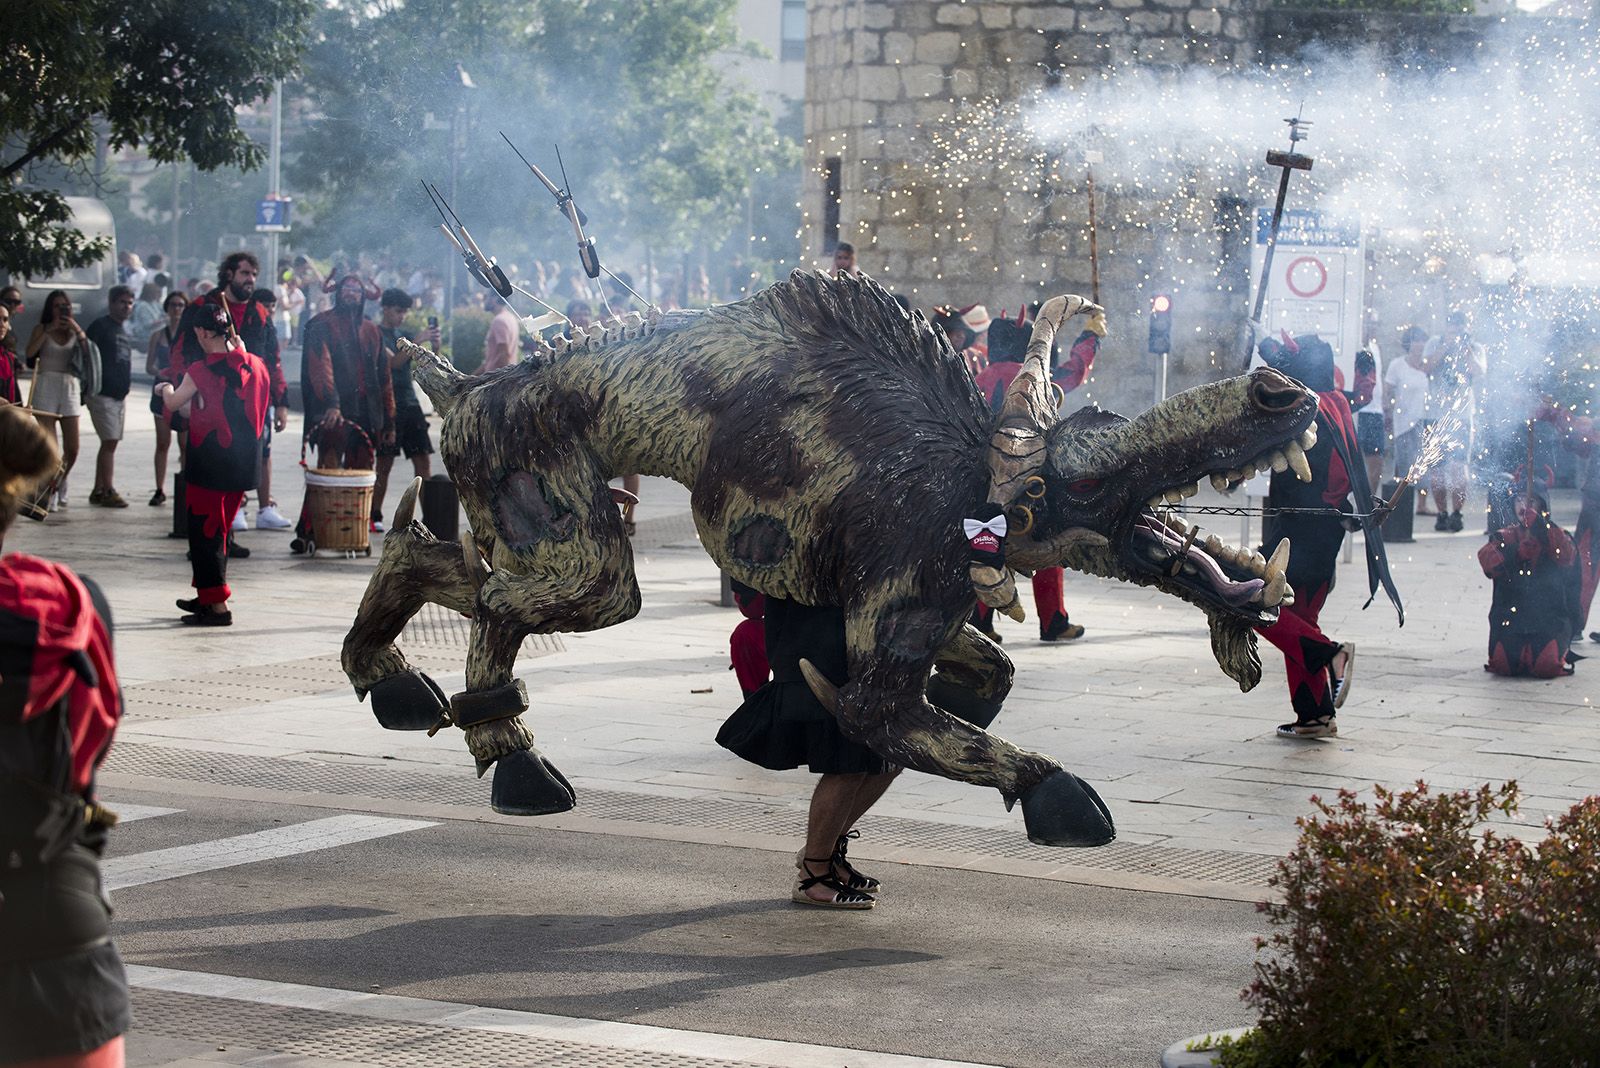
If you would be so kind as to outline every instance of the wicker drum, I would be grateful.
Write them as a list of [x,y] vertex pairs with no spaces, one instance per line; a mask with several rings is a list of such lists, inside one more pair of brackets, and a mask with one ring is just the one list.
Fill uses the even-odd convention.
[[316,550],[370,553],[369,525],[376,472],[369,470],[307,468],[306,473],[306,503]]

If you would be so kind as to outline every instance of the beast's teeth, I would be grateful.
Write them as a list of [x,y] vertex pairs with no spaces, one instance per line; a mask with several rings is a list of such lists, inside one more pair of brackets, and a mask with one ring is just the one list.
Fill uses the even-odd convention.
[[1304,450],[1298,443],[1289,443],[1283,448],[1289,465],[1300,481],[1308,483],[1312,482],[1312,473]]
[[1214,557],[1218,556],[1225,547],[1225,545],[1217,535],[1213,534],[1206,537],[1204,544],[1207,552]]
[[1278,605],[1283,601],[1287,587],[1287,580],[1281,571],[1274,573],[1269,568],[1266,584],[1263,589],[1262,604],[1267,607]]
[[1240,468],[1242,476],[1246,479],[1253,478],[1258,471],[1254,463],[1247,462]]
[[1147,502],[1148,507],[1158,510],[1162,509],[1165,504],[1164,495],[1158,494],[1149,498]]
[[1315,446],[1318,436],[1315,421],[1299,436],[1299,442],[1302,447],[1308,450]]
[[1218,473],[1214,473],[1209,476],[1210,483],[1214,490],[1221,492],[1227,491],[1229,484],[1227,477],[1223,474]]
[[1199,487],[1197,483],[1192,482],[1179,489],[1181,496],[1186,499],[1191,498],[1197,495],[1199,491]]
[[1286,591],[1281,602],[1282,606],[1289,606],[1295,604],[1295,597],[1291,586]]
[[1287,470],[1289,465],[1288,459],[1281,450],[1276,450],[1271,455],[1269,459],[1269,465],[1274,473],[1281,473]]
[[1243,482],[1245,477],[1241,470],[1237,469],[1227,471],[1226,476],[1231,483]]
[[1182,493],[1176,489],[1171,489],[1164,492],[1163,498],[1166,503],[1172,505],[1179,504],[1184,499]]
[[1248,559],[1248,566],[1256,575],[1263,575],[1266,564],[1266,559],[1258,552],[1250,552]]
[[1281,574],[1285,573],[1289,562],[1291,546],[1289,538],[1284,538],[1279,543],[1267,564],[1268,576],[1274,573]]
[[1167,523],[1172,529],[1181,534],[1186,533],[1190,529],[1188,524],[1180,517],[1175,515],[1168,518]]

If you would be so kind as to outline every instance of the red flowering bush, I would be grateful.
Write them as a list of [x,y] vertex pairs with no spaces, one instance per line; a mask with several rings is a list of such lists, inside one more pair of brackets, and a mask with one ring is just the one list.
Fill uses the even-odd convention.
[[1274,928],[1244,999],[1261,1013],[1258,1029],[1220,1051],[1220,1064],[1234,1068],[1353,1066],[1368,1068],[1489,1068],[1600,1065],[1600,798],[1588,797],[1551,825],[1537,849],[1493,832],[1476,833],[1490,814],[1516,812],[1517,786],[1437,794],[1420,784],[1399,794],[1379,787],[1372,805],[1343,790],[1335,805],[1313,799],[1319,814],[1300,819],[1301,837],[1272,880],[1283,900],[1261,905]]

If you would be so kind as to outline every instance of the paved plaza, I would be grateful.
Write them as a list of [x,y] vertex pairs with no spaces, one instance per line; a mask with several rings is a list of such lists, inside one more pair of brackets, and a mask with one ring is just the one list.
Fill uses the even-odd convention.
[[[1382,598],[1367,611],[1364,567],[1347,563],[1322,618],[1330,636],[1357,643],[1354,685],[1335,740],[1291,743],[1272,734],[1290,715],[1281,658],[1263,642],[1264,682],[1245,695],[1215,667],[1200,612],[1151,591],[1069,574],[1068,607],[1087,636],[1066,646],[1040,644],[1034,623],[1000,622],[1018,680],[994,730],[1020,745],[1049,753],[1097,786],[1118,820],[1117,843],[1086,852],[1033,847],[995,792],[907,773],[868,817],[850,855],[888,885],[874,913],[828,914],[788,904],[789,874],[813,777],[746,766],[712,740],[740,698],[726,649],[738,613],[718,604],[719,574],[696,542],[683,488],[646,478],[635,549],[645,606],[636,620],[598,633],[530,638],[520,665],[540,746],[579,790],[574,812],[535,820],[496,816],[459,735],[383,732],[338,672],[338,650],[374,560],[289,555],[287,533],[246,532],[253,557],[230,565],[236,625],[197,633],[180,625],[173,599],[189,595],[185,543],[167,538],[171,509],[146,507],[151,431],[134,425],[117,458],[126,512],[87,506],[88,464],[76,476],[72,508],[41,525],[18,522],[5,547],[57,558],[100,581],[111,600],[128,713],[100,782],[107,802],[135,817],[114,833],[108,876],[136,998],[130,1064],[412,1065],[533,1064],[659,1065],[1151,1065],[1170,1040],[1250,1020],[1236,993],[1249,980],[1259,900],[1312,795],[1423,781],[1442,789],[1517,779],[1525,795],[1516,833],[1539,835],[1543,820],[1600,788],[1600,665],[1553,682],[1499,679],[1483,671],[1490,587],[1475,564],[1478,535],[1420,533],[1390,553],[1408,613],[1403,630]],[[429,608],[401,644],[449,692],[462,688],[466,628],[460,618]],[[274,460],[277,496],[287,515],[299,510],[298,416]],[[1557,518],[1570,525],[1577,501],[1557,492]],[[1217,533],[1236,544],[1240,519],[1218,518]]]

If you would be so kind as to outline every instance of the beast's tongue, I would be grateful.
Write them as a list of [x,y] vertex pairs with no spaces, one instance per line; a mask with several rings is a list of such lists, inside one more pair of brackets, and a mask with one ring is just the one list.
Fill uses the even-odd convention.
[[1185,552],[1185,542],[1163,524],[1147,516],[1140,516],[1136,528],[1137,532],[1156,539],[1166,549],[1174,554],[1185,553],[1185,559],[1197,566],[1207,579],[1220,599],[1232,607],[1242,607],[1252,602],[1258,592],[1265,587],[1265,580],[1257,578],[1241,581],[1232,579],[1224,573],[1215,559],[1191,543]]

